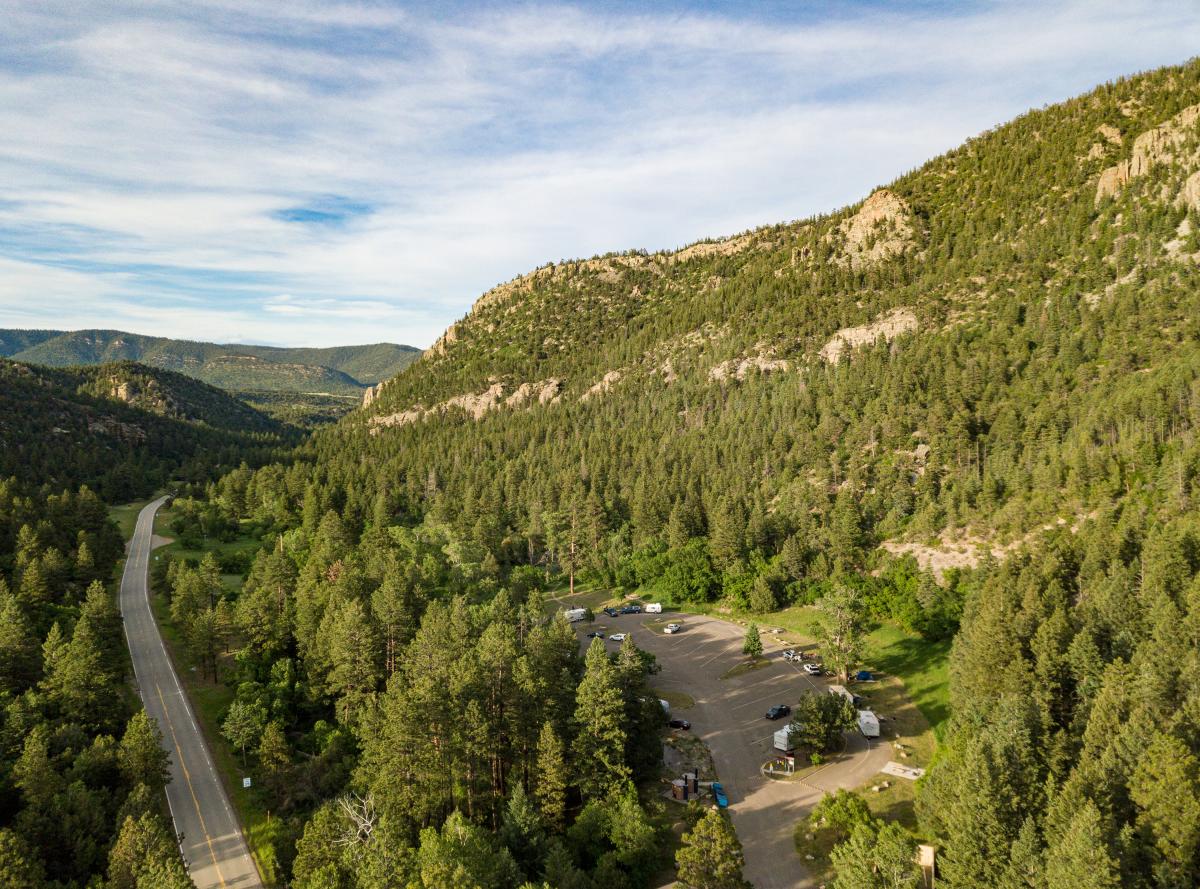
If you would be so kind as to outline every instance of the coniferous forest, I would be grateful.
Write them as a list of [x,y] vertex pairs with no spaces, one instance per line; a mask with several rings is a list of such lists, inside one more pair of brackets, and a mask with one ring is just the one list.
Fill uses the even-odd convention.
[[[263,842],[279,883],[306,889],[644,887],[676,864],[686,886],[742,887],[736,841],[723,818],[693,812],[677,858],[669,855],[671,817],[653,789],[661,774],[663,714],[649,683],[658,665],[628,641],[611,657],[598,640],[585,649],[550,600],[574,583],[755,617],[842,596],[867,620],[891,622],[926,640],[950,640],[950,718],[916,794],[917,832],[867,820],[833,851],[836,887],[916,886],[915,841],[937,844],[942,887],[1183,889],[1200,881],[1200,280],[1200,63],[1124,79],[985,133],[840,212],[664,253],[626,252],[547,266],[490,292],[421,359],[374,392],[369,405],[284,452],[233,441],[218,471],[196,472],[175,508],[183,535],[193,522],[253,537],[260,545],[231,590],[214,560],[163,560],[152,578],[199,662],[231,692],[222,738],[256,777],[275,817]],[[66,495],[13,480],[0,489],[1,628],[0,883],[7,885],[176,885],[152,776],[162,772],[147,725],[130,707],[119,629],[105,588],[121,546],[81,475]],[[162,877],[130,876],[148,860]]]

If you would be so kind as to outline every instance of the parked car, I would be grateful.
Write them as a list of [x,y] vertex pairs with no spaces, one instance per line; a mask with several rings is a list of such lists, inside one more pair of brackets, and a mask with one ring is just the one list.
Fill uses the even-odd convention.
[[605,634],[600,631],[594,631],[587,634],[587,638],[598,638],[602,639],[605,638]]
[[669,720],[668,724],[670,728],[675,729],[687,730],[691,728],[690,722],[683,719],[674,718]]
[[609,607],[603,609],[603,613],[609,617],[614,617],[618,616],[621,612],[616,609]]
[[711,788],[717,804],[721,808],[728,808],[728,799],[724,791],[721,783],[717,782],[713,782]]
[[609,637],[611,641],[618,642],[623,642],[627,637],[627,633],[617,633],[613,634]]
[[790,706],[786,705],[776,705],[769,708],[765,715],[768,720],[777,720],[791,714]]
[[676,623],[669,623],[664,629],[665,634],[673,634],[677,632],[682,629],[681,625]]
[[620,609],[620,614],[638,614],[642,613],[642,605],[630,604]]
[[793,649],[788,649],[782,652],[782,658],[786,661],[791,661],[796,658],[796,651]]
[[821,675],[823,671],[822,667],[818,664],[810,662],[803,663],[803,668],[806,673],[811,676],[817,676]]

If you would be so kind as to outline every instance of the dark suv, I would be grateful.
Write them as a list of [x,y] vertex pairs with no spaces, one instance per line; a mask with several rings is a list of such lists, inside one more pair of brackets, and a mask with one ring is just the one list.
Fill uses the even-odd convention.
[[792,712],[789,705],[775,705],[768,710],[765,715],[768,720],[776,720],[788,715]]

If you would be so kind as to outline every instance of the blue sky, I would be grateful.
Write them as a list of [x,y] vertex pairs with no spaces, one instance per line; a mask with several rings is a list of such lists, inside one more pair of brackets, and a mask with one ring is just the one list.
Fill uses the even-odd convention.
[[330,345],[388,340],[427,346],[487,288],[549,261],[629,248],[661,249],[837,208],[981,130],[1114,77],[1187,59],[1200,45],[1200,5],[1168,2],[757,3],[431,4],[174,0],[5,0],[0,33],[0,327],[110,327],[168,336],[292,345]]

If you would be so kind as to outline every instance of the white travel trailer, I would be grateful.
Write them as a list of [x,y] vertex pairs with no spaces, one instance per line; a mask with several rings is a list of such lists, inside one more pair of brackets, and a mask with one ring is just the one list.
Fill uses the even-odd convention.
[[573,608],[564,610],[564,615],[568,621],[572,623],[584,620],[587,614],[587,608]]
[[866,710],[862,710],[858,712],[858,724],[861,734],[868,739],[880,737],[880,726],[878,718],[873,712]]

